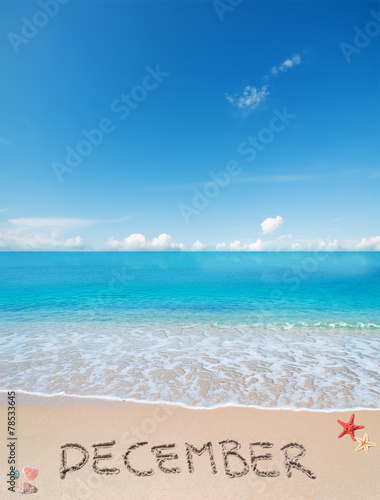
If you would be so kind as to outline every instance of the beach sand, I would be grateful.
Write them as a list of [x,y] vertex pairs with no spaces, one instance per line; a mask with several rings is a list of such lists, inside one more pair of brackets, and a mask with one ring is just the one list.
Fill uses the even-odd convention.
[[[90,499],[230,499],[267,498],[317,499],[380,498],[380,446],[370,448],[367,455],[364,450],[354,451],[358,444],[347,435],[338,440],[342,428],[337,422],[337,418],[347,423],[353,411],[326,412],[258,409],[245,407],[226,407],[208,410],[183,408],[175,405],[138,403],[67,397],[44,397],[17,394],[16,452],[17,466],[21,470],[26,464],[36,466],[40,471],[38,477],[30,482],[39,489],[34,498],[51,500]],[[82,446],[88,453],[88,461],[80,470],[66,473],[64,480],[59,476],[62,465],[62,446],[72,443]],[[355,424],[366,425],[364,429],[355,432],[361,439],[366,431],[370,441],[380,444],[380,411],[356,410]],[[6,443],[6,396],[2,394],[0,411],[2,424],[1,437],[1,498],[15,498],[4,484],[4,478],[9,469],[7,464],[8,450]],[[76,448],[66,447],[67,468],[79,463],[86,454]],[[254,457],[271,453],[273,459],[251,461],[249,443],[260,443],[250,447]],[[305,455],[293,462],[285,460],[285,453],[290,459],[303,451],[293,443],[304,446]],[[186,442],[199,450],[207,443],[213,444],[198,456]],[[259,476],[253,469],[254,465],[259,472],[276,471],[274,477]],[[93,466],[99,470],[114,469],[111,475],[96,473]],[[100,456],[112,454],[112,458],[94,461],[94,454]],[[227,451],[235,449],[246,462]],[[126,463],[134,472],[126,467],[123,456],[130,449]],[[162,457],[171,454],[178,455],[177,459]],[[262,447],[262,443],[273,443],[271,448]],[[215,462],[210,461],[210,448]],[[145,471],[151,475],[135,475]],[[135,443],[146,443],[131,448]],[[108,448],[102,447],[107,442]]]

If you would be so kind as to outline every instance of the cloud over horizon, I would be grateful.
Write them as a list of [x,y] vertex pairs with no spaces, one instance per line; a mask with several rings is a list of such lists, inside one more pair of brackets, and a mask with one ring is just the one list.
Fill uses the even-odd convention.
[[194,242],[191,248],[192,251],[202,251],[206,249],[206,245],[202,243],[200,242],[202,241],[196,240],[198,241]]
[[372,250],[376,251],[380,251],[380,236],[375,236],[377,237],[363,238],[362,238],[360,242],[356,244],[356,246],[357,250],[361,251]]
[[268,218],[266,219],[260,224],[264,235],[273,233],[283,224],[284,220],[281,216],[277,216],[274,218]]
[[[80,250],[91,251],[105,250],[110,251],[185,251],[199,252],[210,251],[244,252],[273,251],[380,251],[380,236],[372,236],[354,240],[341,240],[330,238],[303,239],[291,234],[286,234],[263,240],[258,238],[254,241],[248,239],[236,240],[230,242],[222,241],[206,244],[199,239],[191,243],[176,242],[174,238],[168,233],[163,233],[151,239],[140,233],[133,233],[119,240],[110,236],[102,247],[96,247],[85,244],[83,237],[79,235],[73,235],[61,236],[57,230],[51,230],[51,224],[66,231],[70,228],[74,231],[78,227],[84,227],[90,222],[98,222],[94,220],[63,218],[59,219],[45,218],[36,219],[30,218],[9,219],[7,224],[0,224],[0,251],[76,251]],[[278,215],[274,217],[268,217],[260,224],[263,235],[273,235],[284,222],[283,216]]]
[[5,232],[0,232],[0,250],[17,251],[26,251],[30,250],[37,251],[62,250],[83,250],[85,247],[83,239],[79,236],[65,239],[60,237],[58,233],[53,232],[49,234],[27,234],[14,230],[10,230]]
[[218,251],[260,251],[264,250],[264,246],[263,242],[259,239],[257,239],[256,242],[250,243],[241,243],[241,241],[237,240],[229,244],[224,243],[218,243],[215,249]]
[[165,233],[155,237],[150,241],[142,234],[132,234],[120,241],[112,237],[108,239],[105,245],[105,249],[109,250],[128,251],[162,251],[185,250],[186,248],[184,244],[180,243],[174,243],[171,236]]
[[[380,251],[380,236],[373,236],[356,240],[343,240],[323,238],[309,239],[297,239],[291,234],[284,235],[265,242],[259,238],[252,242],[247,241],[235,240],[231,242],[220,242],[209,246],[198,240],[189,245],[174,242],[171,235],[163,233],[149,241],[143,234],[134,233],[120,240],[110,237],[101,250],[116,251],[193,251],[197,252],[210,251],[244,252],[273,251]],[[78,235],[70,238],[62,238],[58,233],[34,234],[26,234],[13,230],[0,232],[0,251],[75,251],[79,250],[94,251],[99,250],[86,245],[82,237]]]

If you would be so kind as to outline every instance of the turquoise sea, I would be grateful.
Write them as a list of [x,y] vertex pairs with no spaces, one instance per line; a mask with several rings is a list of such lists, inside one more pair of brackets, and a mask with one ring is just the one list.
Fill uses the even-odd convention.
[[280,253],[199,252],[1,252],[0,257],[0,390],[18,390],[46,394],[92,395],[132,400],[177,402],[184,405],[206,407],[229,404],[320,409],[358,407],[380,407],[380,256],[377,252]]

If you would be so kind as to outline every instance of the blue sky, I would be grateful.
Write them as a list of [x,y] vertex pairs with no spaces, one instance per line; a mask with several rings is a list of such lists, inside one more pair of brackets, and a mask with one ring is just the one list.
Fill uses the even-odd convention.
[[[197,249],[243,250],[312,249],[380,250],[379,205],[379,88],[380,22],[370,12],[380,12],[380,2],[333,1],[253,2],[246,0],[218,15],[214,1],[68,1],[62,3],[7,1],[0,4],[1,115],[0,120],[0,250],[37,250],[86,249],[143,250]],[[99,145],[90,145],[83,132],[100,128],[104,131],[91,137]],[[76,166],[67,162],[68,151],[77,151]],[[223,186],[216,187],[213,175],[223,180]],[[54,14],[44,14],[43,5]]]

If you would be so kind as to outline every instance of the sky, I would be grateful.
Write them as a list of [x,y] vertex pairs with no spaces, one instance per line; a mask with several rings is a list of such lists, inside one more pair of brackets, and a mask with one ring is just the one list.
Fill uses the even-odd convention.
[[243,251],[282,250],[380,250],[379,204],[380,160],[379,136],[380,30],[380,3],[360,1],[214,1],[6,0],[0,6],[0,250],[202,250]]

